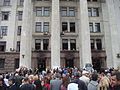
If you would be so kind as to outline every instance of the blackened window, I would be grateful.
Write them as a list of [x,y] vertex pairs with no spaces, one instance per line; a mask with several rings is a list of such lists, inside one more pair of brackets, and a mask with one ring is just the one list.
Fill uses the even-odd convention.
[[102,44],[101,39],[96,39],[96,42],[97,50],[102,50]]
[[62,42],[62,50],[68,50],[68,40],[67,39],[63,39]]
[[0,45],[0,51],[5,51],[6,47],[6,42],[2,42],[1,40]]
[[62,31],[67,32],[68,30],[68,26],[67,22],[62,22]]
[[92,0],[93,2],[97,2],[99,0]]
[[5,60],[5,59],[0,58],[0,68],[4,68]]
[[49,39],[43,39],[43,50],[48,50],[49,43]]
[[92,0],[87,0],[89,2]]
[[76,50],[76,40],[75,39],[71,39],[70,42],[70,50]]
[[8,20],[9,18],[9,11],[4,11],[6,12],[2,12],[2,20]]
[[17,58],[16,60],[15,58],[14,68],[17,69],[19,68],[19,58]]
[[75,32],[75,22],[70,22],[70,32]]
[[41,39],[36,39],[35,42],[35,50],[41,50]]

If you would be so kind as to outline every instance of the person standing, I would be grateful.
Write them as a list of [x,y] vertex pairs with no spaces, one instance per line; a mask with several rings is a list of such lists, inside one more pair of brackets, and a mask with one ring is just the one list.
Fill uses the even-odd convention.
[[60,88],[61,83],[62,85],[62,80],[60,80],[61,76],[59,73],[56,73],[55,75],[55,79],[53,80],[51,80],[50,85],[50,90],[59,90]]
[[95,74],[92,74],[91,80],[89,84],[88,85],[88,90],[98,90],[98,85],[97,78],[98,80],[98,75],[94,73]]
[[25,78],[24,79],[24,83],[25,84],[21,85],[20,90],[35,90],[35,86],[29,83],[29,78],[27,77]]

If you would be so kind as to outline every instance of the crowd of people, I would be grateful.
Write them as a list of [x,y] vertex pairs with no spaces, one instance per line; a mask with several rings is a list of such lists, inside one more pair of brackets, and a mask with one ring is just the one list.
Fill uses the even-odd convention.
[[39,70],[37,69],[34,71],[33,72],[30,68],[29,71],[27,68],[23,67],[18,69],[15,72],[11,73],[0,74],[0,90],[120,90],[120,72],[119,70],[111,69],[106,70],[102,70],[99,72],[96,71],[92,72],[85,70],[81,70],[75,67],[73,68],[64,68],[48,69],[45,71],[39,72]]

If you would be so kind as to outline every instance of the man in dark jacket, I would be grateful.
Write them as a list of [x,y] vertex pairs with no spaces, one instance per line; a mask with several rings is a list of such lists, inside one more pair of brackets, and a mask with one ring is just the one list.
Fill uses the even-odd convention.
[[115,72],[113,73],[112,74],[110,80],[110,85],[109,90],[120,90],[120,72]]
[[17,85],[15,83],[15,79],[14,78],[10,78],[8,81],[9,85],[8,90],[19,90],[19,86],[18,88]]
[[20,90],[35,90],[35,86],[29,83],[29,78],[25,77],[27,78],[24,78],[24,83],[20,88]]

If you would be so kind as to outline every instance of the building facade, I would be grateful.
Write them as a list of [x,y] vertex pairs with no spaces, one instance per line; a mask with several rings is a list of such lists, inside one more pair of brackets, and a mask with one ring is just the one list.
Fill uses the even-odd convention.
[[101,68],[108,68],[112,67],[116,68],[120,66],[120,40],[119,42],[120,37],[119,32],[120,34],[120,25],[119,21],[120,15],[120,0],[0,0],[0,72],[9,72],[13,71],[20,66],[25,66],[32,69],[36,68],[40,68],[44,69],[48,68],[65,67],[83,67],[87,63],[92,63],[94,68],[98,70]]

